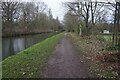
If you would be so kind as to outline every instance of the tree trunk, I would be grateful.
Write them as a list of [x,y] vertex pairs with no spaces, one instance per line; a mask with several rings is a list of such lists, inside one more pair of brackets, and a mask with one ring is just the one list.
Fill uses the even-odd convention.
[[93,36],[94,33],[94,15],[92,7],[92,1],[91,4],[91,13],[92,21],[91,32]]
[[82,29],[80,28],[82,28],[80,23],[79,28],[79,34],[81,37],[82,33]]
[[85,34],[88,35],[88,19],[86,19],[86,30]]
[[113,39],[112,43],[113,41],[113,46],[117,45],[116,44],[117,38],[117,23],[116,25],[117,21],[117,1],[116,3],[115,11],[114,20],[114,30],[113,35]]

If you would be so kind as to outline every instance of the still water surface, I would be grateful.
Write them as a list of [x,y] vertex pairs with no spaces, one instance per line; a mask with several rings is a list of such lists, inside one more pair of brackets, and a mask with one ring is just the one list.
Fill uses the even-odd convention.
[[39,42],[53,35],[53,33],[48,33],[44,34],[40,34],[34,35],[29,35],[18,37],[14,37],[2,38],[2,60],[3,60],[8,57],[12,55],[14,55],[23,50],[33,45],[34,44]]

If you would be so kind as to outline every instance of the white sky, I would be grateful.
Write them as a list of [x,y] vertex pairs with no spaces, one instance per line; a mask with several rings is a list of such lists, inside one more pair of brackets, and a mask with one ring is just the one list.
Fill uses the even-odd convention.
[[60,19],[58,20],[63,20],[64,15],[65,13],[65,9],[63,3],[71,0],[40,0],[46,3],[45,4],[49,5],[48,6],[51,10],[54,18],[58,17]]

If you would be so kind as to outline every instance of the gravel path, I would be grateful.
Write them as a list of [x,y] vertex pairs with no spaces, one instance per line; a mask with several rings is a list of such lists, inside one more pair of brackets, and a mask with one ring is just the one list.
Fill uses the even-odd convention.
[[49,59],[47,68],[42,72],[42,78],[87,78],[88,76],[88,74],[86,66],[80,61],[80,57],[78,57],[74,50],[72,45],[67,36],[65,35],[64,37],[59,43],[56,47],[56,50],[54,51],[54,55]]

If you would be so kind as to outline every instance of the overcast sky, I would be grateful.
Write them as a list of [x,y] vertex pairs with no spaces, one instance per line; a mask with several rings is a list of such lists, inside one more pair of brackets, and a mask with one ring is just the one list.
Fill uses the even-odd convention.
[[58,20],[63,20],[64,15],[65,13],[65,9],[63,3],[71,0],[40,0],[46,3],[51,10],[54,18],[58,17],[60,19]]

